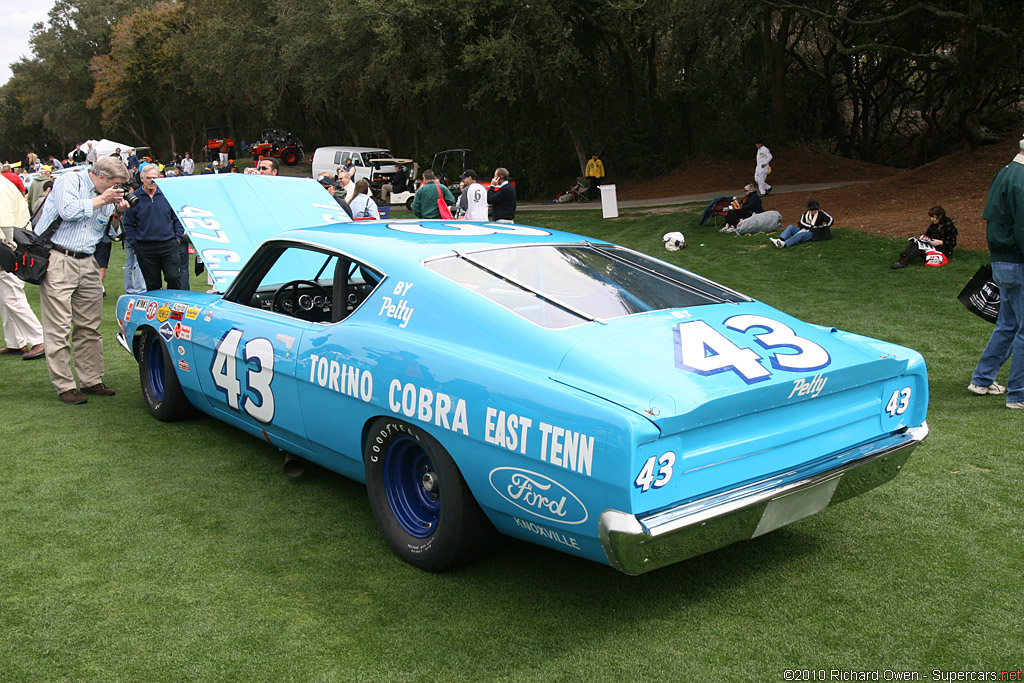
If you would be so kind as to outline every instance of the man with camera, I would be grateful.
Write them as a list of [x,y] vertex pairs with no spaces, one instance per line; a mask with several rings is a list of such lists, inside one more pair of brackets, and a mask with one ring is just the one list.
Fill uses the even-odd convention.
[[169,289],[187,289],[180,284],[181,273],[179,247],[184,235],[184,229],[163,193],[159,190],[154,181],[159,175],[159,167],[152,162],[141,167],[140,175],[143,185],[131,194],[136,200],[126,212],[123,221],[126,243],[133,248],[148,291],[160,289],[165,278]]
[[[69,404],[81,404],[87,401],[86,395],[112,396],[116,392],[103,383],[104,366],[100,328],[102,317],[102,288],[98,265],[93,256],[96,246],[104,237],[115,212],[122,213],[128,208],[122,185],[128,178],[127,168],[117,157],[100,158],[89,170],[64,173],[57,178],[35,231],[41,235],[57,220],[61,221],[53,235],[48,269],[40,285],[40,305],[43,321],[45,352],[50,378],[62,401]],[[81,387],[79,391],[71,366],[72,355]]]

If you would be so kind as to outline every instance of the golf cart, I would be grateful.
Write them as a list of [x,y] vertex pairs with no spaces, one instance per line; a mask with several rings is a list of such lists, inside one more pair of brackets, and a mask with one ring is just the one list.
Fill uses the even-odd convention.
[[[400,158],[379,158],[371,160],[370,186],[375,198],[379,200],[381,186],[390,181],[394,187],[387,205],[403,205],[411,211],[412,201],[416,191],[415,181],[419,168],[419,164],[410,159]],[[410,163],[412,167],[412,174],[407,176],[405,170]]]

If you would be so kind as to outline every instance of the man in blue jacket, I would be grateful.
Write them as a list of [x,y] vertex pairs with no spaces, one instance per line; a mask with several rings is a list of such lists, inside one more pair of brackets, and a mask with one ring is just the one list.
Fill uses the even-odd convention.
[[168,289],[183,289],[180,282],[179,245],[184,235],[184,229],[164,195],[153,181],[160,174],[156,164],[146,164],[139,173],[144,185],[132,193],[139,200],[136,206],[128,209],[123,218],[125,240],[134,250],[148,291],[162,288],[162,279],[166,279]]

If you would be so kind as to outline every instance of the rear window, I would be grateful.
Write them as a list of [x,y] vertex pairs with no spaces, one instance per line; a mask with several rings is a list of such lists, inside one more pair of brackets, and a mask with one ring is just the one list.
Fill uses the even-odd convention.
[[558,328],[654,310],[689,307],[715,303],[746,301],[745,297],[701,277],[645,255],[618,246],[585,244],[581,245],[538,245],[464,253],[427,262],[426,267],[545,327]]

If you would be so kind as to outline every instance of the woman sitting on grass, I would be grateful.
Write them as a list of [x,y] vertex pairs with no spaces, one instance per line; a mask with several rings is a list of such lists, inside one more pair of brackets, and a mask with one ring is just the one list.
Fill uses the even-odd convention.
[[806,241],[824,241],[833,239],[830,229],[834,219],[827,213],[820,209],[819,203],[812,198],[807,204],[807,211],[802,215],[798,226],[790,225],[784,230],[779,238],[770,238],[771,242],[778,248],[792,247],[799,243]]
[[741,205],[737,208],[730,210],[725,216],[725,225],[719,232],[736,232],[736,227],[740,220],[750,217],[754,214],[763,212],[763,206],[760,195],[757,192],[756,186],[752,184],[748,184],[743,188],[746,194]]
[[925,233],[915,238],[910,238],[906,247],[897,261],[891,264],[889,268],[896,269],[905,268],[914,260],[919,257],[924,257],[928,251],[939,251],[948,259],[956,245],[958,231],[952,220],[947,217],[942,206],[933,206],[928,212],[931,222]]

